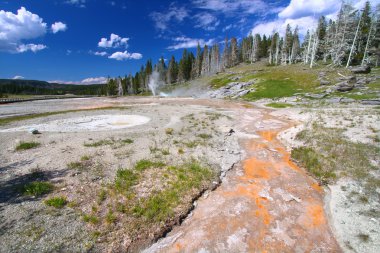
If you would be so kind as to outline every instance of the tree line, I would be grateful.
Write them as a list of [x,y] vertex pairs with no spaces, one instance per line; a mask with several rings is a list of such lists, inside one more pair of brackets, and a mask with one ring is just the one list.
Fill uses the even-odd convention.
[[158,71],[160,81],[167,84],[182,83],[203,76],[214,74],[235,66],[243,62],[252,64],[266,57],[269,65],[284,65],[298,63],[302,63],[312,67],[320,63],[329,64],[333,66],[371,65],[378,66],[380,57],[380,4],[373,10],[368,0],[362,10],[357,10],[350,4],[343,1],[338,16],[336,20],[327,20],[325,16],[320,16],[317,28],[313,30],[308,30],[301,43],[298,26],[293,29],[288,23],[283,37],[279,32],[273,32],[271,36],[256,34],[243,38],[240,42],[234,37],[230,39],[226,38],[224,43],[222,51],[218,42],[212,45],[197,46],[195,54],[187,49],[183,50],[182,57],[177,61],[173,55],[166,66],[163,56],[154,66],[151,59],[147,61],[135,75],[129,75],[122,78],[109,78],[104,91],[108,95],[117,95],[121,86],[125,94],[136,94],[147,91],[150,77],[154,71]]

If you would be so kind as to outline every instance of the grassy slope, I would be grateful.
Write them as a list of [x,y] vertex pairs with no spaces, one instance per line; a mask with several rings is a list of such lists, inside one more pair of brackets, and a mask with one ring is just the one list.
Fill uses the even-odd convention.
[[[263,98],[275,99],[276,98],[289,97],[301,93],[320,93],[332,86],[320,86],[317,75],[321,72],[326,72],[326,79],[331,81],[333,85],[340,74],[347,76],[350,75],[350,71],[344,68],[330,68],[324,65],[320,65],[312,69],[302,64],[296,64],[284,66],[267,66],[265,62],[260,62],[252,65],[248,64],[243,64],[230,69],[223,73],[209,77],[207,81],[211,88],[216,89],[220,88],[232,82],[232,77],[239,77],[241,82],[257,79],[257,83],[250,86],[256,90],[242,97],[249,101],[254,101]],[[357,94],[357,90],[344,93],[333,93],[329,96],[337,96],[358,99],[369,99],[378,97],[374,92],[380,92],[380,82],[378,81],[367,86],[370,88],[362,94]],[[380,75],[380,68],[374,68],[371,74]]]

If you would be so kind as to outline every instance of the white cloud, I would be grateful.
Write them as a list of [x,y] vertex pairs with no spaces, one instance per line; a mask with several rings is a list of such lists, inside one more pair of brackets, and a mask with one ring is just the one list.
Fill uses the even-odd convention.
[[65,3],[77,6],[83,8],[85,8],[86,0],[69,0],[65,2]]
[[69,84],[83,85],[98,84],[103,84],[107,82],[107,78],[105,77],[89,77],[91,78],[87,78],[80,81],[69,81],[59,80],[55,80],[47,81],[50,83]]
[[[258,22],[252,29],[250,33],[253,34],[259,33],[269,35],[274,31],[279,32],[281,36],[284,34],[287,24],[291,25],[293,29],[298,25],[300,35],[306,35],[307,30],[311,30],[317,27],[319,17],[323,15],[330,19],[335,19],[341,6],[341,0],[292,0],[287,7],[279,11],[277,19],[265,22]],[[354,5],[355,8],[359,9],[363,7],[366,0],[359,0]],[[380,0],[370,0],[371,5],[373,7],[380,3]]]
[[161,31],[163,31],[167,30],[170,22],[174,20],[174,21],[181,22],[189,15],[187,9],[183,7],[177,7],[173,4],[171,4],[168,10],[169,11],[161,12],[153,12],[149,15],[153,20],[155,23],[156,28]]
[[116,52],[109,56],[108,58],[110,59],[114,59],[120,61],[129,59],[133,59],[137,60],[142,58],[143,57],[142,54],[138,53],[130,53],[126,51],[122,52]]
[[60,31],[66,31],[67,29],[67,25],[61,22],[55,22],[55,23],[51,25],[51,29],[53,33],[56,33]]
[[267,10],[268,5],[265,1],[261,0],[192,0],[193,4],[198,8],[203,9],[215,11],[220,13],[221,12],[227,14],[231,13],[236,12],[247,14],[261,13],[262,11]]
[[19,53],[28,52],[26,51],[31,51],[35,53],[38,51],[42,50],[48,47],[44,46],[46,45],[40,44],[20,44],[16,49],[17,52]]
[[98,47],[107,48],[116,48],[124,46],[126,49],[128,46],[128,44],[129,38],[123,38],[118,35],[112,33],[110,36],[110,39],[108,40],[105,38],[101,38],[101,39],[98,43]]
[[168,47],[166,48],[170,50],[175,50],[187,48],[196,48],[199,42],[199,44],[202,48],[203,47],[206,45],[210,46],[211,45],[215,42],[214,41],[213,39],[208,39],[210,40],[206,41],[203,39],[189,38],[185,37],[181,36],[183,37],[177,37],[173,39],[176,43],[175,44]]
[[285,32],[287,24],[291,24],[290,25],[294,30],[297,25],[299,30],[299,34],[304,35],[307,33],[307,30],[316,28],[318,23],[317,19],[313,17],[301,17],[303,18],[293,19],[284,19],[286,20],[278,19],[270,22],[264,23],[257,25],[252,29],[251,34],[263,34],[268,35],[266,36],[272,35],[273,32],[279,32],[280,35],[283,36]]
[[20,79],[24,79],[24,77],[19,75],[14,76],[12,79],[19,80]]
[[99,52],[100,51],[97,51],[93,53],[94,55],[99,56],[104,56],[108,55],[108,53],[103,51]]
[[206,12],[202,12],[197,14],[193,17],[197,20],[196,21],[197,25],[195,27],[199,28],[203,28],[204,30],[211,31],[216,29],[216,28],[220,23],[220,21],[214,16],[209,13]]
[[[21,41],[27,40],[34,39],[45,35],[46,31],[47,24],[43,22],[43,19],[39,17],[39,16],[28,11],[23,7],[21,7],[16,14],[2,10],[0,10],[0,51],[13,52],[15,53],[20,52],[24,52],[29,50],[36,51],[41,50],[43,45],[36,45],[32,44],[24,45]],[[29,47],[26,51],[25,49]]]
[[326,15],[335,12],[339,10],[341,5],[342,0],[317,0],[319,1],[311,0],[291,0],[290,4],[283,10],[278,14],[279,18],[283,18],[284,19],[288,18],[295,19],[302,17],[309,16],[316,16],[318,17],[322,15]]
[[107,78],[105,77],[95,77],[93,78],[88,78],[84,79],[79,83],[84,84],[103,84],[107,82]]

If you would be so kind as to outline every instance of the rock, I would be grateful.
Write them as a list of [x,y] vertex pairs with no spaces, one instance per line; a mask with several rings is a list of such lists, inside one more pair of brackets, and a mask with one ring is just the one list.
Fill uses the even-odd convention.
[[37,130],[39,129],[34,128],[30,128],[29,130],[28,128],[28,132],[35,135],[35,134],[39,134],[41,133]]
[[330,85],[331,84],[330,81],[326,80],[320,80],[320,85]]
[[347,81],[349,83],[355,83],[356,81],[356,77],[354,76],[349,76],[345,77],[341,77],[336,80],[339,81]]
[[325,100],[330,103],[340,103],[341,99],[340,97],[335,97]]
[[368,83],[370,82],[366,79],[368,78],[359,78],[356,82],[356,86],[361,85],[363,85]]
[[361,100],[361,103],[365,105],[380,105],[380,99],[365,99]]
[[236,81],[242,78],[242,76],[236,76],[229,79],[232,81]]
[[232,129],[231,128],[227,134],[227,136],[230,136],[234,133],[236,132]]
[[321,77],[325,77],[326,76],[326,72],[319,72],[318,76]]
[[347,98],[343,98],[339,101],[342,103],[350,103],[355,102],[355,99]]
[[311,98],[320,99],[328,95],[326,93],[322,94],[311,94],[307,93],[303,96]]
[[348,81],[342,81],[344,82],[337,83],[335,86],[337,91],[343,92],[350,91],[354,88],[354,85],[349,83]]
[[351,72],[355,74],[367,74],[371,72],[371,70],[370,66],[366,65],[368,66],[361,66],[353,67],[351,68]]

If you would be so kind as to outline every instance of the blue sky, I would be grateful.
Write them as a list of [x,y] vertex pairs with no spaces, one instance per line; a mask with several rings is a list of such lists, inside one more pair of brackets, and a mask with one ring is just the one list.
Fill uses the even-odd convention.
[[102,1],[96,0],[38,0],[20,1],[10,0],[6,1],[0,0],[0,78],[19,78],[78,83],[89,83],[102,81],[108,76],[112,77],[136,72],[150,58],[155,62],[162,56],[168,60],[173,53],[178,60],[184,47],[193,50],[198,41],[203,45],[223,41],[225,36],[242,38],[252,32],[271,34],[273,30],[282,30],[286,23],[300,23],[301,33],[315,24],[317,15],[327,15],[334,16],[340,5],[340,0],[275,0],[271,1],[259,0],[189,0],[185,1],[127,0]]

